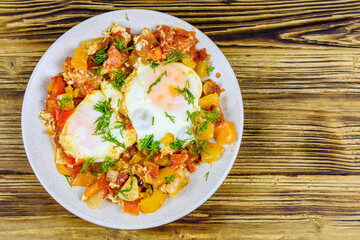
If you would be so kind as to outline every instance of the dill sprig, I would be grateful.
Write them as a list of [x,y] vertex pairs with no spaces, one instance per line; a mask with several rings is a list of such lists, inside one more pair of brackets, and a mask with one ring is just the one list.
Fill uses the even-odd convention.
[[159,149],[160,141],[155,141],[153,140],[154,136],[153,134],[149,135],[146,135],[143,139],[139,139],[139,143],[138,148],[140,150],[150,151],[151,152],[149,156],[147,158],[151,157],[152,156],[156,153],[157,153]]
[[218,116],[220,115],[220,111],[218,110],[210,110],[212,111],[200,110],[205,113],[205,116],[202,116],[202,118],[208,120],[206,121],[210,121],[210,122],[215,124],[217,121]]
[[209,173],[210,172],[207,172],[204,176],[207,182],[208,179]]
[[195,105],[194,104],[195,97],[194,96],[189,89],[190,87],[190,85],[189,80],[187,80],[184,88],[182,89],[181,89],[178,87],[175,88],[175,89],[178,93],[178,95],[183,95],[185,99],[188,103],[189,104]]
[[108,171],[109,169],[110,168],[118,161],[114,160],[108,156],[107,155],[102,163],[100,170],[104,173]]
[[165,182],[168,183],[173,182],[176,175],[177,174],[172,174],[174,175],[170,175],[163,178],[167,181]]
[[120,52],[124,52],[134,49],[137,43],[136,42],[133,46],[127,47],[126,46],[126,45],[123,39],[120,39],[119,36],[116,36],[116,41],[114,41],[114,43],[118,48]]
[[169,115],[166,111],[165,114],[165,116],[170,119],[171,122],[175,123],[175,116],[173,116]]
[[99,77],[100,75],[100,73],[103,67],[102,65],[98,66],[95,66],[91,68],[96,71],[95,74],[91,75],[90,78],[94,77],[95,76]]
[[73,101],[72,100],[72,98],[68,95],[67,95],[61,99],[57,100],[59,102],[60,106],[60,107],[62,110],[63,111],[64,111],[64,107],[66,107],[66,103],[69,102]]
[[185,140],[181,140],[177,138],[176,137],[176,141],[175,142],[171,142],[169,145],[171,149],[181,149],[183,146],[185,142]]
[[95,161],[95,158],[91,157],[91,158],[86,159],[84,163],[83,164],[82,168],[81,168],[80,172],[79,176],[80,175],[84,172],[83,171],[87,170],[90,165]]
[[[125,72],[121,69],[117,72],[113,71],[112,72],[117,76],[111,81],[110,82],[115,89],[120,90],[125,83],[125,76],[126,76]],[[120,73],[121,70],[121,75]]]
[[155,82],[150,85],[147,91],[147,93],[148,95],[151,91],[153,86],[154,86],[159,83],[164,75],[167,76],[167,71],[164,72],[159,76]]
[[104,143],[105,142],[107,141],[121,147],[126,150],[125,144],[118,141],[111,133],[110,128],[109,130],[110,120],[113,112],[110,107],[111,99],[110,97],[108,100],[100,101],[94,106],[94,109],[102,114],[95,122],[97,125],[95,129],[94,135],[102,135],[102,139]]
[[120,125],[116,125],[115,128],[115,129],[119,129],[120,130],[120,134],[123,138],[124,136],[125,126],[128,125],[128,124],[124,122],[117,121],[115,122],[119,124]]
[[101,64],[106,61],[108,57],[107,54],[106,49],[107,51],[108,47],[107,45],[106,47],[100,50],[95,54],[95,58],[94,58],[90,56],[89,57],[97,64]]
[[72,187],[71,181],[72,181],[70,176],[66,175],[64,175],[69,185]]
[[132,191],[133,185],[133,180],[134,176],[132,172],[132,169],[130,169],[131,179],[131,183],[130,188],[122,190],[121,190],[118,192],[124,196],[124,198],[128,199],[128,195],[125,193],[130,191],[131,189]]
[[172,53],[166,57],[168,58],[166,59],[164,64],[162,65],[164,66],[173,62],[176,62],[182,59],[187,57],[188,55],[187,53],[183,53],[179,50],[172,48]]
[[210,74],[214,69],[215,68],[211,66],[211,65],[207,60],[206,65],[207,73],[208,77]]
[[102,117],[101,115],[95,122],[97,125],[95,129],[95,133],[94,134],[98,135],[103,133],[104,129],[108,128],[110,124],[110,119],[112,115],[113,111],[110,108],[111,98],[110,98],[107,100],[97,102],[95,106],[94,105],[94,110],[98,111],[98,112],[102,113]]

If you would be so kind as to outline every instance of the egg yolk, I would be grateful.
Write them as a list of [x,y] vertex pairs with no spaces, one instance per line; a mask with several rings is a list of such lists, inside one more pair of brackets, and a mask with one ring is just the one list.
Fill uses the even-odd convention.
[[[168,111],[176,111],[183,108],[184,104],[188,104],[184,97],[175,89],[184,89],[185,85],[189,78],[188,75],[180,66],[171,64],[164,66],[160,65],[155,68],[155,73],[152,68],[146,75],[145,84],[147,90],[150,86],[151,90],[149,94],[149,98],[152,103],[162,109]],[[159,81],[159,77],[166,71],[166,75],[165,73]],[[150,85],[154,84],[152,87]]]

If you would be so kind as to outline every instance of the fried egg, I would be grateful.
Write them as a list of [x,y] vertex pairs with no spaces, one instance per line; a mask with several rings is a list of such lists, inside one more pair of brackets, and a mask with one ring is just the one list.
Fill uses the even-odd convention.
[[[185,140],[192,137],[186,133],[192,125],[188,118],[188,114],[200,109],[197,104],[202,92],[202,83],[200,78],[194,70],[181,63],[171,63],[164,66],[161,64],[155,68],[151,68],[150,65],[141,65],[127,78],[127,84],[124,90],[124,96],[123,101],[129,117],[138,136],[138,140],[152,134],[154,135],[154,140],[159,141],[169,132],[181,140]],[[189,96],[189,92],[193,97]]]
[[[103,136],[94,134],[97,125],[96,121],[102,116],[102,113],[95,110],[94,107],[98,102],[110,99],[109,94],[109,90],[112,86],[108,83],[101,87],[104,89],[105,94],[100,90],[93,91],[91,94],[87,94],[83,100],[76,108],[67,121],[60,135],[59,141],[63,148],[66,154],[76,159],[83,159],[94,158],[96,162],[101,162],[108,156],[114,159],[118,159],[120,154],[126,150],[121,147],[117,146],[113,143],[108,141],[104,141]],[[136,134],[134,130],[126,131],[121,134],[119,129],[114,127],[120,124],[118,123],[123,121],[115,109],[111,115],[109,127],[112,136],[114,136],[119,143],[124,143],[126,147],[133,145],[136,140]],[[115,101],[111,101],[111,108],[116,108],[116,102],[118,99]],[[116,99],[114,95],[112,99]],[[104,87],[107,87],[105,91]]]

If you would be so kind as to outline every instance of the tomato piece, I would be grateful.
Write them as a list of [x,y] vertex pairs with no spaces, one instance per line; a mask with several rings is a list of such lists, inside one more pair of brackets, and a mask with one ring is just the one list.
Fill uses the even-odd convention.
[[53,85],[51,90],[50,92],[50,96],[55,98],[60,94],[66,93],[65,92],[65,84],[62,76],[58,75],[59,76],[52,77],[51,80]]
[[46,104],[45,111],[49,113],[54,117],[55,115],[55,108],[59,107],[58,106],[58,104],[56,98],[50,97],[46,99]]
[[187,151],[183,151],[179,154],[174,154],[170,156],[170,167],[175,170],[179,169],[181,165],[183,165],[189,157]]
[[94,196],[97,192],[101,190],[107,190],[105,191],[104,191],[103,200],[111,191],[111,190],[109,186],[109,182],[106,180],[106,176],[101,176],[98,180],[87,188],[84,193],[84,196],[89,197]]
[[128,51],[124,52],[120,52],[116,46],[115,45],[111,45],[111,46],[107,52],[108,56],[108,58],[104,63],[104,67],[110,70],[112,70],[119,69],[121,65],[127,61],[129,54],[129,52]]
[[159,167],[155,164],[151,162],[147,162],[143,164],[145,165],[143,166],[145,166],[147,170],[150,174],[153,179],[156,179],[158,176],[159,171]]
[[94,183],[97,179],[97,176],[92,174],[91,172],[84,172],[80,175],[73,181],[72,186],[80,186],[87,187]]
[[71,165],[73,165],[75,163],[75,159],[71,157],[70,157],[65,153],[63,151],[63,157],[66,162]]
[[123,203],[122,208],[123,206],[123,211],[124,213],[128,213],[134,215],[139,215],[139,199],[132,201],[123,201]]
[[89,56],[87,60],[87,64],[88,68],[87,69],[93,72],[94,75],[96,72],[97,71],[91,68],[101,65],[100,64],[96,64],[92,58],[95,58],[95,54],[93,54],[93,56],[92,54],[90,58]]
[[73,166],[65,165],[65,168],[69,170],[70,176],[74,179],[76,178],[80,171],[82,167],[82,165],[77,166]]
[[159,46],[155,48],[152,50],[152,58],[154,62],[160,61],[162,57],[162,51],[160,47]]
[[58,107],[57,106],[54,110],[55,114],[55,119],[57,124],[57,128],[61,131],[66,123],[67,119],[71,116],[74,111],[75,110],[66,110],[62,111],[62,109]]
[[134,128],[128,119],[125,119],[124,122],[126,124],[125,127],[126,130],[130,130],[134,129]]
[[201,49],[195,53],[194,60],[195,62],[199,62],[204,61],[207,57],[207,53],[205,48]]

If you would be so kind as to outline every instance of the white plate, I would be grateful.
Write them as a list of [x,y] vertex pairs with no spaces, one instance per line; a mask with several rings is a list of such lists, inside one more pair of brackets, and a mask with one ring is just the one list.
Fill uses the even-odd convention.
[[[65,208],[74,214],[90,222],[107,227],[119,229],[143,229],[162,225],[176,220],[190,213],[206,201],[220,186],[229,172],[236,158],[241,141],[243,126],[243,111],[242,98],[236,77],[229,63],[217,46],[203,33],[191,25],[175,17],[159,12],[136,9],[132,10],[122,10],[110,12],[93,17],[73,27],[59,38],[46,52],[40,60],[32,74],[27,87],[22,108],[22,132],[25,149],[31,166],[40,182],[52,197]],[[81,41],[103,36],[100,34],[105,28],[109,28],[114,22],[118,22],[122,26],[131,28],[132,33],[139,34],[144,27],[155,29],[158,24],[179,27],[189,30],[195,30],[199,42],[196,49],[206,48],[211,57],[211,63],[215,68],[212,74],[212,79],[218,82],[220,86],[227,90],[222,95],[221,101],[226,119],[235,123],[238,137],[237,141],[229,146],[226,151],[218,161],[214,163],[212,169],[209,164],[204,163],[191,175],[189,184],[173,199],[168,198],[162,207],[157,212],[150,214],[142,214],[135,216],[123,213],[121,207],[106,200],[102,202],[98,210],[92,210],[84,203],[80,201],[84,188],[80,187],[70,187],[63,176],[56,170],[53,152],[49,138],[45,133],[45,128],[40,122],[38,115],[39,111],[45,108],[44,100],[47,95],[46,87],[52,77],[62,71],[61,67],[66,57],[73,55],[75,48],[80,46]],[[218,71],[222,76],[218,79],[214,76]],[[204,176],[208,171],[210,171],[207,182]],[[124,18],[127,13],[129,21]]]

